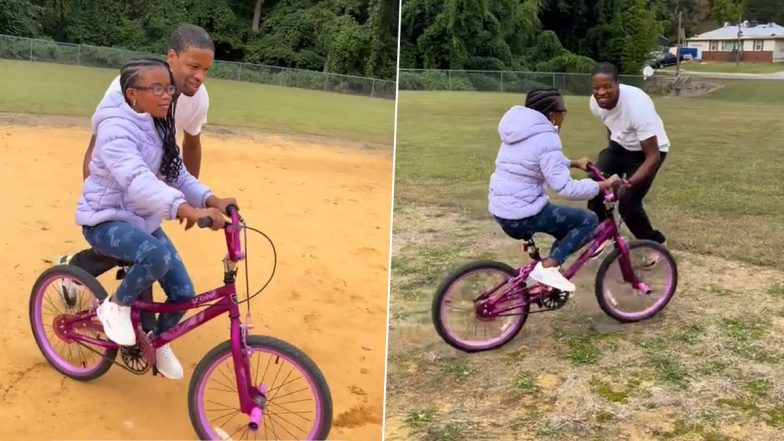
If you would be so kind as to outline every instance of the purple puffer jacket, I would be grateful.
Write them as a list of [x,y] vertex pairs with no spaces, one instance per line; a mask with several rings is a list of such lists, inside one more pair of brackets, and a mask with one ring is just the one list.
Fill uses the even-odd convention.
[[570,177],[570,160],[563,155],[560,137],[555,127],[542,113],[522,106],[513,106],[503,117],[499,124],[499,133],[502,143],[496,161],[496,168],[490,180],[489,191],[489,212],[502,219],[517,220],[537,215],[549,201],[545,188],[545,183],[562,197],[569,200],[589,200],[599,193],[598,183],[590,179],[575,180]]
[[162,142],[155,128],[152,116],[146,113],[140,114],[131,109],[120,93],[110,93],[103,98],[92,118],[93,129],[96,136],[95,144],[89,168],[90,174],[83,184],[82,194],[77,206],[76,223],[81,226],[92,226],[108,221],[125,221],[149,234],[158,229],[164,219],[174,219],[180,205],[186,201],[197,208],[204,208],[207,198],[213,193],[189,173],[185,167],[181,167],[178,180],[171,185],[166,183],[159,171],[163,153]]

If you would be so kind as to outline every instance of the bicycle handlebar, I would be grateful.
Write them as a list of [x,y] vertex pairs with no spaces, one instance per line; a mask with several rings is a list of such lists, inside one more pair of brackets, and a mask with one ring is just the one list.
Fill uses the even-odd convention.
[[[231,218],[231,222],[226,222],[224,229],[226,239],[229,261],[238,262],[244,255],[241,248],[239,230],[240,232],[240,225],[239,208],[235,205],[232,204],[227,206],[227,213]],[[213,223],[211,218],[208,217],[198,218],[197,223],[200,228],[207,228],[211,227]]]
[[[589,162],[586,168],[589,173],[598,181],[602,181],[606,180],[601,170],[597,168],[594,164]],[[612,188],[603,190],[606,202],[613,202],[617,201],[617,196],[615,192]]]

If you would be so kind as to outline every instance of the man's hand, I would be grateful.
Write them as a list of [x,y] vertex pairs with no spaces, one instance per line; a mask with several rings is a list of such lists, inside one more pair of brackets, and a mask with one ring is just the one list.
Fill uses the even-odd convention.
[[607,179],[598,182],[599,187],[602,191],[607,189],[619,187],[623,182],[623,181],[620,177],[614,174]]
[[579,158],[581,159],[573,160],[571,161],[570,166],[573,168],[582,169],[580,170],[588,171],[588,164],[591,162],[589,158]]
[[86,180],[90,174],[89,167],[92,157],[92,151],[93,153],[96,137],[94,132],[91,137],[89,145],[85,153],[83,161],[83,180]]

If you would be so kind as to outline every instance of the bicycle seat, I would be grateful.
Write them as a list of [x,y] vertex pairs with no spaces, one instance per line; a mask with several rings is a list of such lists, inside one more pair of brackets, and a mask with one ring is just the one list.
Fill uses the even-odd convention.
[[110,264],[114,266],[125,267],[131,266],[132,262],[121,260],[114,257],[103,254],[97,251],[93,248],[91,248],[90,251],[89,259],[96,262],[100,262],[106,264]]

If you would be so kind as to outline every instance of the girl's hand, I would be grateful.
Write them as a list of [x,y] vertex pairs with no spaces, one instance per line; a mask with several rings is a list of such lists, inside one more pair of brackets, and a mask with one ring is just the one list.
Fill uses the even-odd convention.
[[571,167],[587,171],[588,164],[591,162],[589,158],[582,158],[580,159],[571,161]]
[[598,182],[600,190],[605,190],[611,188],[615,188],[624,182],[620,177],[615,174],[608,178],[603,181]]
[[227,198],[219,198],[213,195],[208,198],[206,202],[207,207],[212,207],[217,209],[224,214],[229,215],[226,208],[230,205],[238,206],[236,199],[231,197]]
[[225,226],[226,220],[223,214],[217,208],[211,207],[210,208],[200,209],[195,210],[193,218],[189,218],[189,224],[197,222],[199,218],[207,217],[212,219],[212,224],[210,228],[215,231],[222,229]]
[[177,214],[178,218],[187,220],[185,230],[192,228],[194,224],[196,224],[198,220],[203,217],[208,217],[212,219],[212,224],[211,229],[215,230],[222,229],[225,225],[226,220],[222,213],[218,209],[213,207],[202,209],[198,209],[186,203],[180,205]]

